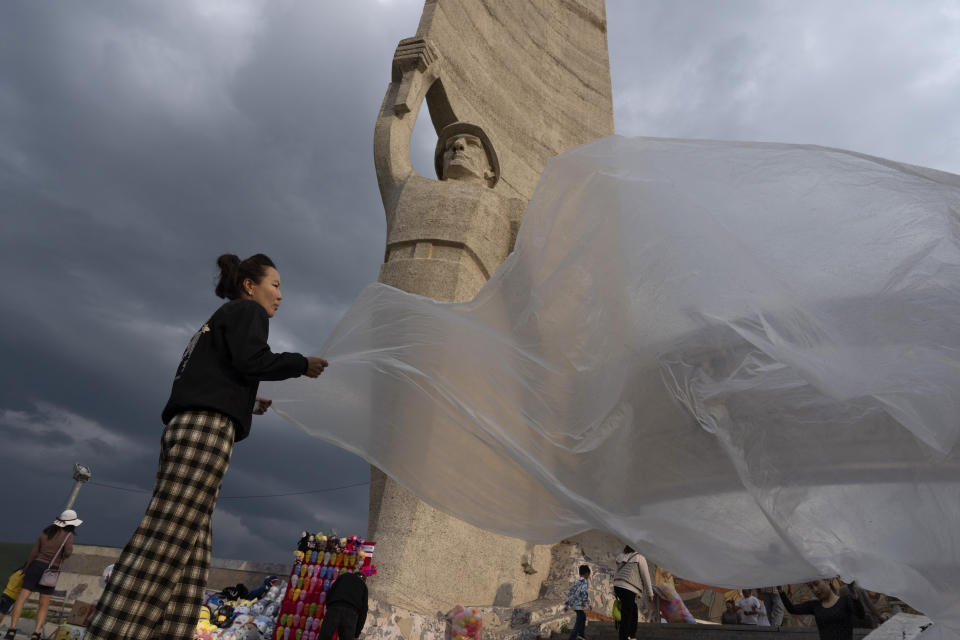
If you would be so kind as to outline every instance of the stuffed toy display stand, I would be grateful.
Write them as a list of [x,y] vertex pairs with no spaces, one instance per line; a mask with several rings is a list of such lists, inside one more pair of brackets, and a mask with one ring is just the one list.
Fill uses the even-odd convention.
[[194,637],[195,640],[315,640],[324,614],[326,594],[334,580],[343,572],[356,571],[368,577],[377,573],[372,559],[375,543],[353,536],[346,538],[303,532],[294,554],[294,560],[287,580],[280,580],[274,576],[266,578],[261,585],[249,591],[241,584],[206,595]]
[[340,574],[346,572],[358,572],[368,577],[377,573],[372,559],[375,543],[352,536],[348,538],[303,532],[294,555],[294,561],[273,637],[264,640],[315,640],[325,613],[326,593]]

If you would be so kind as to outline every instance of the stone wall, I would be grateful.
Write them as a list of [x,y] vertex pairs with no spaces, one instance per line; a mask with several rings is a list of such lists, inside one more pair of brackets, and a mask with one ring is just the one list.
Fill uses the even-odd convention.
[[[75,545],[73,554],[65,561],[56,590],[69,593],[80,585],[85,585],[78,599],[90,602],[96,601],[102,593],[103,587],[100,579],[105,568],[117,561],[121,552],[120,548],[92,545]],[[266,576],[275,575],[283,580],[289,573],[291,567],[287,565],[212,558],[207,588],[217,590],[240,583],[252,589],[260,585]]]
[[[483,637],[487,640],[528,640],[539,637],[549,637],[551,633],[572,625],[573,613],[563,607],[569,585],[576,578],[579,565],[586,564],[591,568],[590,589],[591,609],[602,616],[610,616],[613,604],[613,592],[614,558],[609,549],[621,543],[607,534],[577,536],[552,546],[550,570],[544,580],[538,598],[530,602],[512,606],[478,606],[483,622]],[[369,619],[363,637],[378,640],[431,640],[443,638],[446,625],[443,610],[428,615],[380,601],[371,600]],[[644,622],[660,618],[649,603],[640,603],[640,621]]]

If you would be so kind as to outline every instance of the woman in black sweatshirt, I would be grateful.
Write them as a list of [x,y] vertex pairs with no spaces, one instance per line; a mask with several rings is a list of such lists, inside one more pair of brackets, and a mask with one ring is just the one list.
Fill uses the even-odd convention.
[[793,604],[779,585],[777,589],[784,606],[789,613],[796,615],[813,615],[818,629],[820,640],[852,640],[854,616],[864,617],[864,609],[860,599],[859,588],[855,581],[850,583],[848,587],[849,594],[839,595],[834,591],[830,581],[823,579],[808,583],[817,599],[797,604]]
[[162,415],[165,428],[153,497],[143,519],[118,560],[85,636],[90,640],[167,638],[173,640],[192,640],[208,572],[212,514],[234,443],[248,437],[252,413],[263,414],[271,401],[256,397],[260,380],[281,380],[305,375],[317,378],[328,364],[325,360],[296,353],[272,353],[267,343],[269,323],[282,299],[279,274],[270,258],[260,253],[241,261],[236,255],[226,254],[219,257],[220,278],[214,293],[227,300],[190,340],[175,375],[171,395]]

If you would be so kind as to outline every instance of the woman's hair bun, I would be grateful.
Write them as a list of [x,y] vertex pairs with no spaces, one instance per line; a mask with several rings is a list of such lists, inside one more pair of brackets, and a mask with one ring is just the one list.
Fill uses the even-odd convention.
[[241,261],[237,255],[233,254],[223,254],[217,258],[217,265],[220,270],[220,275],[215,289],[215,293],[218,297],[232,299],[239,297],[239,293],[237,279],[237,272]]
[[235,269],[241,262],[239,257],[234,254],[223,254],[217,258],[217,264],[221,271],[231,269]]

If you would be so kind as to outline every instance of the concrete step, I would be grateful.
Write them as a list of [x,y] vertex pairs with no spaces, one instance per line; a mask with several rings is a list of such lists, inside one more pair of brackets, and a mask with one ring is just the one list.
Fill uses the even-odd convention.
[[562,616],[570,616],[569,612],[564,612],[564,601],[553,598],[542,598],[537,600],[523,604],[514,608],[511,618],[511,627],[516,627],[533,625],[554,620],[556,618]]
[[505,607],[498,611],[500,624],[489,626],[484,625],[483,634],[485,640],[533,640],[537,638],[546,638],[554,631],[558,630],[571,619],[570,613],[563,610],[563,601],[552,598],[543,598],[510,608]]
[[563,601],[552,598],[543,598],[501,611],[497,611],[502,622],[498,625],[484,627],[484,640],[531,640],[549,637],[551,633],[560,629],[565,625],[570,626],[573,621],[573,614],[569,611],[564,611]]
[[[636,638],[640,640],[817,640],[819,636],[816,627],[782,627],[778,630],[770,627],[759,627],[752,625],[680,624],[650,623],[639,623]],[[612,622],[587,622],[585,640],[618,640],[618,631]],[[853,640],[861,640],[872,630],[868,629],[854,629]],[[569,632],[553,632],[550,636],[551,640],[568,640]]]

